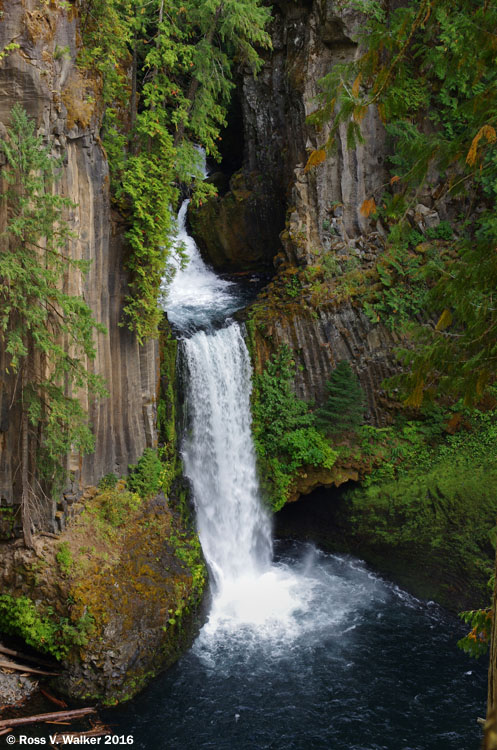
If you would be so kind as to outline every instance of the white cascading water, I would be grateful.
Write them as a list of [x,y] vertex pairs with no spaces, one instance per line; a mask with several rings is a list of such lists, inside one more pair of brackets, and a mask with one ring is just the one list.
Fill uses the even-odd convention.
[[271,523],[260,499],[251,429],[250,397],[251,389],[251,368],[249,356],[239,325],[233,321],[229,327],[209,333],[201,331],[183,342],[188,372],[187,402],[191,426],[183,448],[185,472],[192,482],[196,506],[199,535],[205,556],[213,576],[214,598],[208,629],[212,632],[221,625],[238,627],[242,622],[257,625],[282,623],[298,604],[291,591],[295,584],[295,578],[272,564]]
[[179,259],[173,257],[172,264],[175,269],[174,277],[165,290],[166,298],[165,306],[170,322],[182,331],[186,332],[210,325],[212,321],[229,314],[239,307],[236,297],[230,291],[234,286],[231,282],[221,279],[205,265],[195,242],[188,232],[186,226],[187,212],[189,201],[185,200],[180,208],[177,219],[177,233],[175,245],[182,247],[187,259],[187,265],[182,269]]
[[[221,623],[236,626],[241,623],[268,624],[277,620],[282,624],[302,602],[292,592],[296,585],[295,577],[272,563],[271,523],[260,499],[251,429],[250,395],[251,391],[251,364],[240,326],[228,316],[244,304],[235,284],[221,279],[206,266],[193,239],[187,233],[186,224],[187,200],[178,214],[178,242],[182,243],[188,259],[186,269],[179,268],[168,288],[165,306],[169,319],[183,334],[182,349],[187,371],[186,399],[189,427],[183,445],[185,472],[192,483],[200,541],[213,578],[214,590],[213,605],[207,630],[214,631]],[[227,320],[228,326],[214,330],[212,323]]]
[[186,474],[192,481],[197,504],[197,515],[200,538],[206,559],[212,571],[217,591],[222,589],[227,583],[259,575],[270,567],[272,548],[269,520],[260,503],[250,425],[251,367],[248,352],[239,327],[235,322],[228,327],[209,334],[201,331],[183,343],[188,372],[188,409],[191,425],[183,450]]

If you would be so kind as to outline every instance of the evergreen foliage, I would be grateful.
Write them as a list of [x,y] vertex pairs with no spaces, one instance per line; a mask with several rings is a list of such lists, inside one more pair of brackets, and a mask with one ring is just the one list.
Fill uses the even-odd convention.
[[56,193],[54,185],[58,163],[51,157],[50,150],[35,133],[35,124],[17,104],[11,112],[11,125],[0,145],[7,162],[2,174],[6,188],[1,199],[7,218],[0,251],[0,343],[4,358],[3,369],[14,385],[12,403],[21,410],[20,461],[16,474],[22,493],[23,526],[26,542],[30,543],[31,523],[37,513],[38,498],[45,492],[37,479],[36,463],[42,467],[47,492],[60,474],[61,461],[70,449],[88,452],[93,449],[93,438],[86,415],[77,394],[89,392],[105,395],[102,381],[87,370],[87,359],[94,358],[93,332],[105,330],[93,318],[90,310],[82,298],[70,295],[62,290],[66,273],[84,273],[89,266],[86,262],[73,259],[71,255],[71,234],[64,215],[74,204]]
[[357,377],[353,371],[348,361],[342,360],[337,365],[326,384],[328,398],[324,405],[315,412],[315,425],[329,435],[357,428],[363,422],[365,403],[364,396]]
[[131,491],[136,493],[144,500],[148,499],[157,493],[161,487],[161,479],[163,471],[163,466],[158,456],[156,451],[151,448],[146,448],[143,454],[136,465],[131,465],[128,467],[129,471],[127,482],[127,486]]
[[287,501],[291,488],[292,482],[297,476],[299,470],[308,465],[331,469],[337,459],[337,453],[333,451],[323,436],[312,426],[313,417],[306,402],[297,398],[293,392],[291,385],[295,372],[295,367],[289,347],[283,344],[274,356],[267,361],[263,372],[254,378],[252,411],[254,442],[260,468],[262,485],[269,503],[274,511],[279,510]]
[[179,4],[169,0],[154,0],[144,3],[127,0],[84,0],[81,13],[85,46],[80,55],[80,66],[100,72],[106,105],[103,141],[109,157],[114,197],[129,223],[128,238],[130,251],[127,263],[132,279],[125,310],[129,327],[137,333],[139,340],[156,335],[160,316],[157,306],[160,284],[171,248],[172,220],[171,209],[177,202],[182,185],[193,186],[193,201],[200,201],[214,192],[213,186],[203,183],[198,146],[203,146],[211,157],[217,158],[220,129],[224,126],[236,68],[249,66],[256,73],[262,63],[256,48],[270,47],[270,38],[265,29],[271,13],[259,0],[232,0],[225,2],[206,0],[187,0]]
[[270,454],[277,453],[282,439],[291,431],[305,429],[311,427],[312,417],[305,402],[297,398],[292,390],[291,385],[295,370],[289,346],[283,345],[275,355],[266,362],[263,372],[256,376],[254,386],[259,396],[254,405],[253,411],[256,438],[263,439],[265,448]]
[[331,118],[332,126],[327,148],[332,148],[338,128],[346,122],[349,147],[362,139],[361,122],[369,106],[377,106],[394,147],[390,193],[372,197],[363,205],[366,214],[378,209],[391,229],[390,243],[397,247],[409,229],[406,220],[408,210],[417,204],[420,193],[431,186],[434,174],[440,174],[437,200],[459,200],[460,215],[454,227],[456,234],[446,255],[437,252],[437,243],[432,241],[433,252],[425,268],[428,288],[426,311],[440,320],[437,325],[412,323],[418,346],[403,353],[403,360],[411,369],[404,381],[411,405],[418,406],[425,395],[444,392],[463,395],[469,405],[479,398],[494,376],[497,354],[497,309],[494,300],[497,277],[495,200],[497,191],[497,70],[495,56],[496,3],[465,1],[455,4],[449,0],[417,0],[393,9],[373,0],[345,3],[363,11],[365,18],[360,38],[362,53],[352,62],[337,66],[321,81],[322,95],[319,108],[310,119],[318,126]]

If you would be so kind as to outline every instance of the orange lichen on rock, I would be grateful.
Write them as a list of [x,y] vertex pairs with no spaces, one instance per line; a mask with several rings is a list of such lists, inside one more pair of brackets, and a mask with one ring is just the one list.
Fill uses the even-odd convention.
[[96,101],[94,87],[94,82],[86,80],[78,71],[73,71],[70,76],[65,87],[62,92],[61,98],[67,112],[67,126],[70,131],[77,124],[84,129],[89,127],[96,108]]

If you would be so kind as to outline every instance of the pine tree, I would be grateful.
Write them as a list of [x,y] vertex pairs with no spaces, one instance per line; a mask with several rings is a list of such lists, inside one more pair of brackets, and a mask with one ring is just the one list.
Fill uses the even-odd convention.
[[363,422],[365,404],[364,395],[357,378],[348,361],[342,360],[337,365],[326,385],[328,397],[324,405],[315,412],[315,425],[327,434],[335,434],[356,428]]
[[[6,138],[0,141],[0,148],[6,159],[6,166],[2,171],[5,188],[1,197],[6,220],[0,247],[0,351],[5,377],[12,389],[11,408],[20,412],[20,440],[19,463],[14,472],[20,496],[25,544],[32,545],[32,524],[42,516],[43,497],[47,494],[60,471],[65,456],[71,448],[87,452],[93,448],[93,437],[87,422],[87,415],[76,396],[81,389],[89,389],[104,395],[102,380],[86,371],[86,358],[94,357],[93,332],[105,330],[93,320],[89,307],[81,298],[68,295],[63,290],[63,279],[66,272],[83,273],[87,270],[87,262],[74,260],[70,253],[71,232],[63,214],[74,204],[54,192],[54,177],[58,165],[40,136],[36,136],[34,121],[29,120],[24,110],[16,104],[11,113],[11,124]],[[43,469],[44,481],[40,482],[39,466]]]

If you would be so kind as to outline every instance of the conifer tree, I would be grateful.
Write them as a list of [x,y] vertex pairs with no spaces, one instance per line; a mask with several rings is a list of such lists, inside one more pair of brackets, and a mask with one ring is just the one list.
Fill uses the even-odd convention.
[[[93,320],[90,309],[82,299],[63,292],[63,277],[68,271],[85,273],[88,263],[72,259],[70,251],[71,232],[63,214],[74,204],[54,192],[54,179],[58,164],[41,138],[35,134],[35,124],[17,104],[11,112],[11,125],[0,145],[7,163],[1,174],[5,187],[2,197],[2,208],[6,218],[0,246],[0,352],[2,363],[3,388],[11,388],[10,400],[11,408],[21,414],[19,463],[15,470],[15,482],[20,496],[25,544],[31,545],[32,524],[42,515],[43,498],[60,472],[63,460],[70,448],[88,452],[93,448],[93,437],[87,422],[87,416],[77,397],[79,389],[89,389],[104,395],[102,380],[86,371],[86,358],[94,357],[93,332],[105,330]],[[40,483],[37,465],[41,468],[45,483]]]
[[365,404],[364,395],[357,378],[348,361],[342,360],[337,365],[326,385],[328,397],[324,405],[315,412],[315,425],[327,434],[335,434],[356,428],[363,422]]

